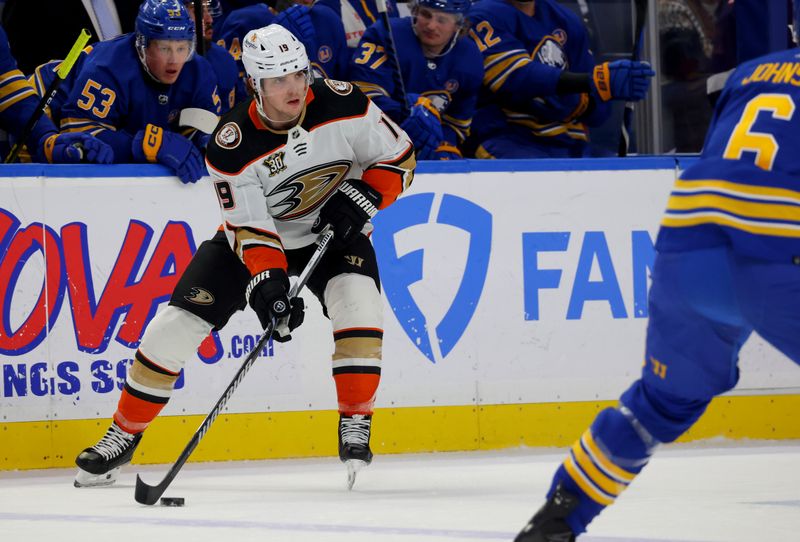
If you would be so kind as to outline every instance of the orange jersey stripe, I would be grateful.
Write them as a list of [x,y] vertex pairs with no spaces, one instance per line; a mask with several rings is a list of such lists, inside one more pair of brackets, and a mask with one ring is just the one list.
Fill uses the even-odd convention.
[[395,201],[400,194],[410,185],[413,177],[413,171],[416,164],[413,152],[413,146],[409,145],[398,158],[390,162],[382,162],[369,167],[362,175],[362,180],[382,194],[382,200],[379,209],[383,209]]
[[267,269],[280,268],[287,271],[288,263],[285,254],[281,251],[275,248],[262,245],[253,245],[244,247],[243,254],[243,260],[250,272],[252,277]]

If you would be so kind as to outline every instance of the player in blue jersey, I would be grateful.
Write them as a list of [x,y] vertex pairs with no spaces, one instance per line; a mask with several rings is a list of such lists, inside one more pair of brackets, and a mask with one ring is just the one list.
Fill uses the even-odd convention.
[[404,104],[397,81],[397,70],[394,59],[388,56],[387,49],[388,34],[382,20],[371,26],[364,35],[357,51],[351,61],[350,77],[375,103],[407,132],[414,142],[418,159],[461,159],[461,152],[458,147],[468,135],[483,75],[482,58],[475,44],[464,34],[467,23],[466,14],[470,6],[470,0],[416,0],[411,7],[412,17],[390,19],[408,105]]
[[[203,0],[204,7],[203,11],[204,49],[204,57],[211,65],[217,77],[218,91],[221,101],[221,115],[232,109],[234,105],[248,98],[244,81],[240,76],[238,66],[226,49],[213,41],[214,29],[214,20],[212,14],[214,6],[211,0]],[[195,10],[194,0],[182,0],[193,22]]]
[[475,154],[480,158],[578,157],[588,154],[589,126],[600,125],[610,116],[610,100],[639,100],[645,97],[653,72],[646,63],[624,60],[595,65],[586,30],[578,16],[553,0],[480,0],[473,5],[469,13],[471,28],[469,33],[483,54],[485,72],[479,110],[474,119],[475,141],[480,145]]
[[[87,134],[60,134],[50,118],[44,115],[38,121],[24,142],[35,160],[45,162],[60,162],[73,163],[83,161],[102,163],[111,163],[113,159],[113,151],[105,144]],[[18,68],[16,61],[12,55],[5,30],[0,26],[0,127],[16,138],[21,137],[26,125],[38,107],[39,97]],[[9,149],[2,149],[4,156]]]
[[[90,133],[112,146],[117,163],[142,162],[161,163],[172,169],[183,182],[194,182],[206,173],[201,152],[208,138],[193,127],[215,125],[220,103],[216,88],[216,76],[207,61],[194,53],[194,24],[180,0],[144,0],[136,20],[136,32],[96,44],[69,85],[71,91],[61,111],[61,126],[65,131]],[[182,122],[184,109],[202,122],[190,123]]]
[[[365,31],[380,18],[375,0],[317,0],[316,4],[325,5],[335,12],[343,24],[348,48],[353,50],[357,47]],[[398,17],[398,10],[395,0],[386,0],[388,16],[394,18]]]
[[[223,114],[232,108],[235,103],[245,100],[248,96],[244,82],[240,77],[237,65],[225,49],[212,41],[213,35],[213,20],[212,13],[218,12],[218,0],[204,0],[204,28],[205,52],[204,57],[211,65],[217,78],[218,91],[221,101],[221,113]],[[78,73],[89,54],[98,46],[102,50],[106,45],[95,44],[84,49],[73,69],[73,76],[60,85],[59,89],[49,106],[49,114],[54,123],[58,124],[61,119],[61,110],[70,92],[75,79],[74,74]],[[55,77],[55,73],[61,64],[61,60],[54,60],[37,67],[29,79],[39,95],[43,95],[46,88]],[[194,2],[190,0],[182,0],[192,21],[194,21]]]
[[[674,441],[698,420],[713,397],[733,389],[739,378],[738,354],[745,341],[755,331],[796,363],[800,363],[800,144],[797,135],[800,131],[800,49],[791,49],[741,64],[729,79],[718,102],[700,160],[681,175],[669,199],[656,244],[657,250],[650,293],[645,362],[641,378],[621,395],[619,406],[602,411],[573,447],[555,475],[546,503],[517,537],[517,542],[567,542],[584,532],[591,521],[625,489],[649,461],[657,445]],[[795,29],[800,28],[800,0],[795,0]]]
[[304,45],[316,76],[324,78],[344,80],[347,74],[347,64],[350,54],[347,50],[342,22],[330,9],[322,5],[282,4],[287,8],[277,14],[264,2],[233,11],[227,17],[220,33],[218,43],[227,49],[239,64],[240,74],[244,76],[244,68],[241,62],[241,40],[251,30],[264,27],[274,23],[282,25],[295,35]]

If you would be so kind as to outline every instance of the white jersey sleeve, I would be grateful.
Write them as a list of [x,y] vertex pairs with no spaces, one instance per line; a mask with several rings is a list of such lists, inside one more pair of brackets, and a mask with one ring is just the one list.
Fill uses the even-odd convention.
[[411,185],[416,165],[413,145],[408,135],[376,105],[370,101],[367,112],[362,121],[355,125],[356,133],[354,134],[353,145],[357,159],[363,170],[362,179],[382,194],[381,209],[393,203],[399,195]]

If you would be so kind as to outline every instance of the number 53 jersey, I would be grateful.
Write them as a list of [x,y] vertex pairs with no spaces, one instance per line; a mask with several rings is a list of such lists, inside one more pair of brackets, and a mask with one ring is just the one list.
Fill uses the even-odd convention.
[[752,60],[739,66],[729,78],[717,104],[700,160],[684,171],[671,194],[656,245],[660,252],[681,251],[729,244],[736,252],[759,259],[800,263],[800,128],[800,49],[791,49]]
[[312,244],[317,236],[310,232],[320,209],[346,178],[360,178],[382,195],[381,209],[387,207],[412,183],[415,165],[414,149],[409,137],[357,88],[349,83],[319,78],[310,86],[298,124],[289,130],[279,131],[267,127],[258,113],[254,99],[241,104],[222,118],[208,146],[206,160],[221,206],[224,230],[232,247],[253,274],[269,268],[286,267],[284,249],[296,249]]

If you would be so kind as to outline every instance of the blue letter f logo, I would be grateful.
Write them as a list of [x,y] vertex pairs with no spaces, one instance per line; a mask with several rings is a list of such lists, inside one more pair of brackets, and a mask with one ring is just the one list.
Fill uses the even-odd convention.
[[[378,214],[374,222],[376,227],[372,238],[379,262],[381,277],[387,298],[397,319],[414,345],[434,364],[437,360],[432,347],[427,320],[411,295],[410,286],[423,279],[424,249],[413,250],[399,258],[395,242],[395,235],[404,229],[432,222],[461,229],[469,234],[468,252],[462,279],[452,302],[441,321],[435,328],[434,340],[438,342],[442,360],[450,353],[463,334],[476,309],[485,282],[491,249],[492,217],[489,212],[468,200],[449,194],[443,194],[436,218],[431,216],[435,194],[427,193],[401,198],[390,207]],[[457,255],[447,261],[461,261]]]

